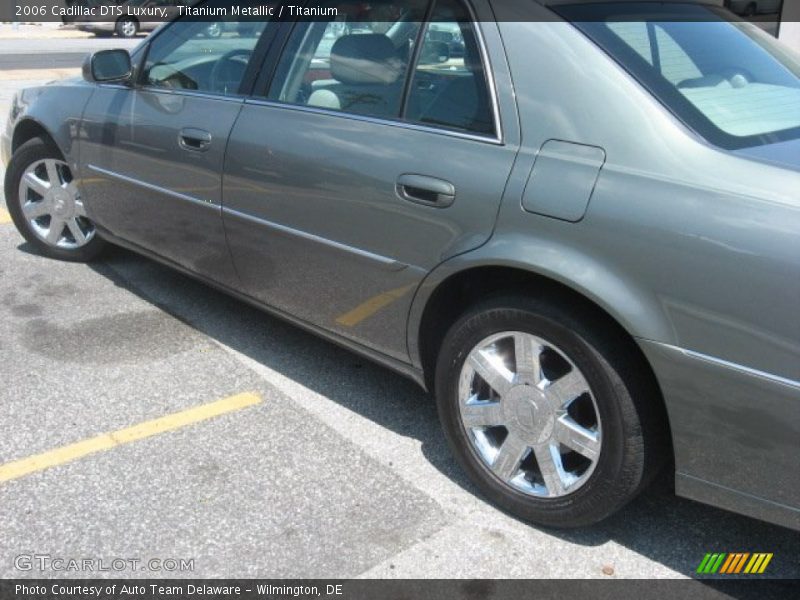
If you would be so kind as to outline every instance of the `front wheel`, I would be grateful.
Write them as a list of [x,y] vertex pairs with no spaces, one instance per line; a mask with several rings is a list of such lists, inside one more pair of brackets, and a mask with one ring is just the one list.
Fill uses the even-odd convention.
[[69,167],[57,149],[42,139],[36,138],[20,146],[11,159],[5,180],[5,193],[9,212],[16,227],[23,237],[43,255],[63,260],[83,262],[93,259],[104,249],[105,242],[97,236],[95,226],[87,216],[82,200]]
[[633,498],[654,473],[658,462],[664,459],[656,420],[657,390],[634,367],[616,339],[588,318],[563,308],[564,303],[518,297],[508,297],[478,306],[458,320],[450,329],[442,344],[436,371],[437,406],[449,445],[470,477],[491,501],[514,515],[540,525],[578,528],[604,519]]

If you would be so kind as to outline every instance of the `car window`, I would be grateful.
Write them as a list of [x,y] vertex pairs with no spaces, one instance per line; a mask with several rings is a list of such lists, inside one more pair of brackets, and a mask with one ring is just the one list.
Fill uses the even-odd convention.
[[418,34],[427,4],[427,0],[415,0],[402,2],[382,1],[367,3],[355,3],[348,1],[322,3],[323,8],[336,8],[336,20],[299,22],[293,30],[277,67],[267,98],[276,101],[365,115],[395,118],[399,116],[411,51]]
[[730,21],[721,10],[699,5],[665,5],[641,2],[624,4],[599,4],[559,7],[559,11],[636,77],[662,102],[694,129],[713,143],[728,149],[747,147],[800,138],[800,61],[768,35],[750,23]]
[[494,134],[493,114],[484,66],[475,30],[465,6],[459,0],[438,0],[424,35],[410,88],[406,119],[420,123],[451,128],[468,132],[483,134]]
[[627,21],[623,22],[610,22],[606,26],[638,54],[664,78],[676,85],[685,80],[702,76],[696,64],[686,51],[677,43],[661,24],[649,23],[638,21]]
[[144,85],[159,88],[188,90],[227,95],[237,94],[255,46],[266,25],[266,21],[236,21],[228,10],[228,16],[212,21],[199,21],[186,18],[172,23],[150,43],[141,79]]

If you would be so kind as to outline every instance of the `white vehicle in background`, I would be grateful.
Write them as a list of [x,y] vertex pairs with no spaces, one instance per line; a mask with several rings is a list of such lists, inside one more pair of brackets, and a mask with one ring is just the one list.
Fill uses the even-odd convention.
[[[86,0],[85,5],[97,7],[106,6],[120,6],[123,14],[114,20],[114,12],[107,15],[97,14],[97,16],[77,16],[74,21],[77,29],[93,33],[98,36],[110,36],[114,34],[124,38],[131,38],[142,32],[149,32],[161,25],[163,21],[143,21],[131,15],[128,7],[139,9],[154,7],[164,8],[168,20],[173,19],[179,15],[179,7],[192,5],[195,0],[127,0],[120,2],[113,0]],[[223,31],[222,22],[212,22],[205,33],[206,37],[219,37]]]

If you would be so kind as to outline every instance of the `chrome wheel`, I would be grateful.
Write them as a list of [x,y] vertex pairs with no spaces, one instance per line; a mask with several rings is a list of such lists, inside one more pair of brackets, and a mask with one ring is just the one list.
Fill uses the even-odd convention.
[[95,228],[86,216],[83,204],[69,168],[65,162],[55,159],[43,159],[33,163],[24,170],[19,185],[19,200],[23,216],[35,235],[49,246],[66,249],[77,249],[89,243],[95,237]]
[[554,344],[528,333],[509,331],[493,335],[480,342],[468,355],[461,370],[458,390],[460,419],[474,452],[490,472],[505,484],[528,495],[549,498],[565,496],[579,489],[591,477],[601,452],[602,438],[600,417],[596,402],[586,378],[570,359]]

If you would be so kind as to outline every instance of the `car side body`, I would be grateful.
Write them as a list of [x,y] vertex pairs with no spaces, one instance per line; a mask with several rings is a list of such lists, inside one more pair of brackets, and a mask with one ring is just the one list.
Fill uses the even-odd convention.
[[[509,290],[543,291],[589,307],[622,331],[658,384],[668,419],[677,494],[800,530],[800,220],[800,141],[786,141],[756,148],[721,150],[690,129],[575,26],[553,18],[548,6],[514,0],[471,1],[489,70],[497,135],[475,136],[383,119],[284,104],[252,96],[260,82],[254,77],[251,93],[206,102],[201,93],[69,80],[26,90],[16,98],[2,144],[3,161],[31,137],[48,136],[76,174],[86,206],[102,237],[157,259],[360,353],[431,388],[436,354],[450,323],[474,301]],[[456,183],[453,210],[408,202],[395,193],[394,179],[403,174],[432,176]],[[216,127],[212,149],[201,155],[181,152],[167,123]],[[138,153],[136,131],[147,126],[153,138],[171,146],[157,157]],[[149,111],[137,123],[130,119],[133,97]],[[151,174],[146,182],[128,167],[137,162]],[[137,225],[120,234],[119,223],[126,218]],[[132,56],[141,60],[149,39]],[[214,148],[218,136],[229,141]]]

